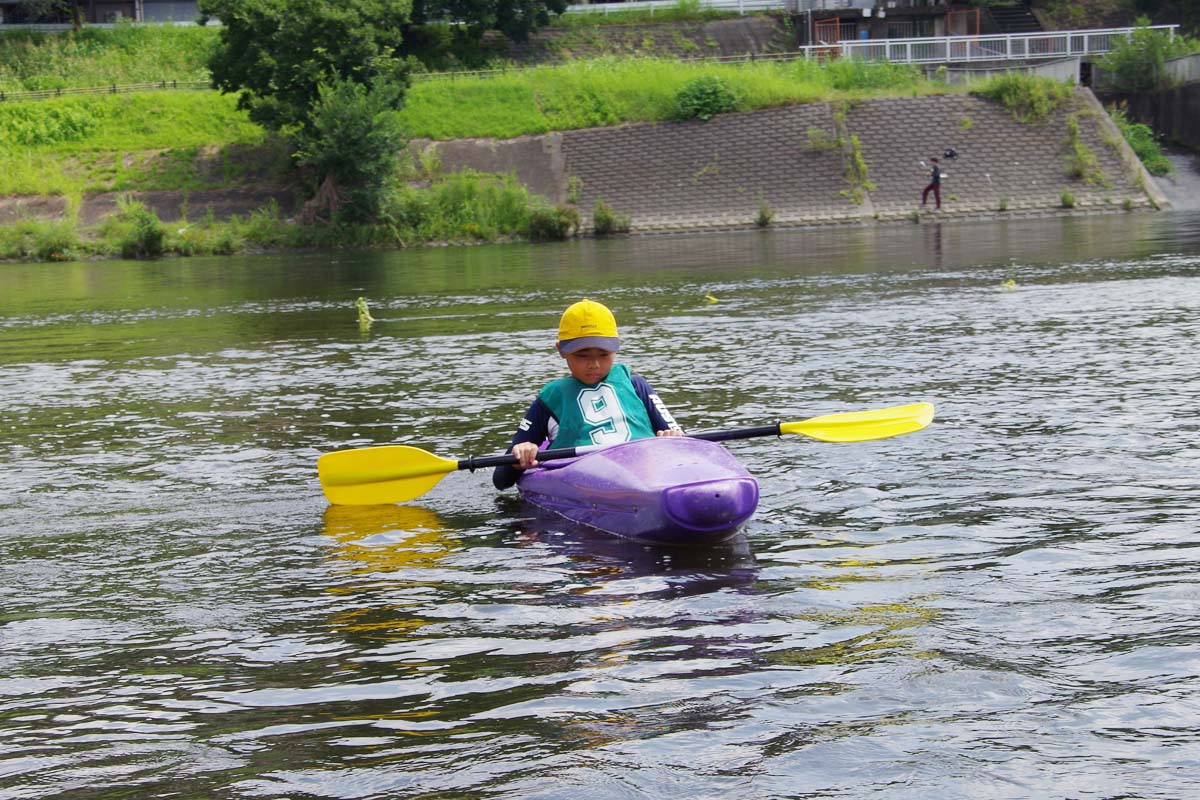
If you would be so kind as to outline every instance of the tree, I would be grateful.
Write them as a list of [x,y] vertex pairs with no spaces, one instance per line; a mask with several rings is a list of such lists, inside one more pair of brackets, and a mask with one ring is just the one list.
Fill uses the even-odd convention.
[[60,19],[64,16],[69,16],[76,31],[82,30],[83,18],[81,7],[81,0],[24,0],[17,4],[26,20],[33,21]]
[[1151,91],[1169,86],[1169,77],[1164,69],[1167,59],[1192,52],[1194,44],[1180,37],[1172,39],[1162,32],[1149,29],[1150,21],[1144,17],[1137,20],[1138,28],[1127,38],[1118,41],[1114,49],[1096,62],[1103,68],[1112,72],[1114,90],[1126,92]]
[[403,88],[380,77],[371,86],[344,79],[319,85],[317,100],[312,107],[308,125],[296,134],[296,157],[297,164],[313,168],[322,179],[321,190],[304,211],[307,221],[316,221],[324,211],[329,217],[355,222],[369,221],[377,217],[387,194],[395,180],[397,156],[404,140],[396,109],[402,101]]
[[486,30],[497,30],[514,41],[525,41],[530,33],[550,22],[552,14],[556,15],[564,13],[568,5],[568,0],[412,0],[412,22],[417,25],[441,21],[455,21],[463,23],[469,35],[479,39]]
[[256,122],[290,140],[296,165],[309,168],[316,192],[301,214],[304,221],[331,220],[368,221],[376,217],[393,176],[403,137],[395,114],[401,107],[409,82],[410,62],[397,56],[410,9],[409,0],[200,0],[201,14],[222,20],[219,43],[209,63],[214,85],[224,92],[239,92],[238,104]]
[[1126,0],[1126,4],[1130,6],[1135,13],[1144,14],[1151,18],[1156,22],[1167,24],[1180,24],[1185,32],[1195,34],[1200,33],[1200,5],[1193,0]]
[[[222,22],[217,49],[209,62],[214,86],[225,93],[239,92],[238,106],[248,111],[251,119],[267,128],[286,133],[308,127],[310,111],[319,98],[319,87],[345,81],[377,86],[380,81],[406,87],[410,65],[398,55],[402,42],[402,27],[409,22],[410,0],[200,0],[201,18],[215,17]],[[402,102],[403,91],[395,100]]]

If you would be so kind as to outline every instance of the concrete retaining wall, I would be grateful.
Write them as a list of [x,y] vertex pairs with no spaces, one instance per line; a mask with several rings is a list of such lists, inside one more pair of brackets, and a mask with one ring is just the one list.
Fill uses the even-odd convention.
[[1162,138],[1200,152],[1200,82],[1193,82],[1188,84],[1154,92],[1131,94],[1104,94],[1105,101],[1123,103],[1127,105],[1130,116],[1134,119],[1148,125]]
[[[774,225],[812,225],[913,219],[928,172],[918,163],[954,148],[959,156],[944,162],[943,217],[985,217],[1109,212],[1166,205],[1166,201],[1088,89],[1078,89],[1072,103],[1041,124],[1025,125],[1000,105],[968,95],[872,100],[843,106],[823,103],[717,116],[713,120],[632,125],[565,132],[547,137],[526,137],[515,144],[483,140],[424,144],[440,151],[443,170],[467,166],[484,171],[513,171],[530,187],[559,203],[567,197],[568,179],[578,187],[577,205],[587,225],[598,197],[632,218],[633,229],[642,232],[752,227],[764,204],[774,211]],[[1095,156],[1099,179],[1091,184],[1068,175],[1068,116],[1079,119],[1080,142]],[[868,169],[869,187],[846,178],[853,135]],[[1075,209],[1063,209],[1064,190],[1075,198]]]

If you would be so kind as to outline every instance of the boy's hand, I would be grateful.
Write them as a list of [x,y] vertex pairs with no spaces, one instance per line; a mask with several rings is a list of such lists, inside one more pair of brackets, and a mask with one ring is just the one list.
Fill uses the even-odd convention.
[[516,444],[512,449],[512,455],[518,459],[517,467],[521,469],[528,469],[537,465],[536,457],[539,450],[538,446],[530,442]]
[[667,436],[683,436],[684,434],[681,428],[673,428],[669,429],[656,431],[656,436],[662,437]]

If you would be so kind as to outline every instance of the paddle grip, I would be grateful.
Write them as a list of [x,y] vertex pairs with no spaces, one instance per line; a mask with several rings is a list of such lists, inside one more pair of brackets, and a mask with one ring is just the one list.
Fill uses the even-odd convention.
[[[513,465],[518,464],[518,459],[510,454],[488,456],[473,456],[458,461],[456,469],[472,471],[478,469],[493,468],[498,466]],[[559,448],[540,451],[537,455],[538,462],[565,459],[575,457],[578,453],[578,448]]]
[[688,434],[690,438],[701,439],[716,442],[768,436],[781,436],[781,430],[779,423],[772,425],[736,429]]

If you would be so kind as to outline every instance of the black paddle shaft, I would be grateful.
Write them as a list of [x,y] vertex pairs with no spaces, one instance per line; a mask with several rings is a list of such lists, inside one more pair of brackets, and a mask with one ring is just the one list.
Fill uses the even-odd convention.
[[[780,424],[688,434],[692,438],[718,442],[750,438],[781,435]],[[457,469],[472,471],[500,466],[518,464],[518,459],[510,454],[489,456],[473,456],[457,461]],[[577,455],[577,448],[547,449],[538,453],[537,458],[539,462],[572,458]]]
[[781,425],[777,423],[772,425],[718,431],[704,432],[696,434],[688,434],[693,438],[719,442],[741,439],[770,436],[781,436]]

